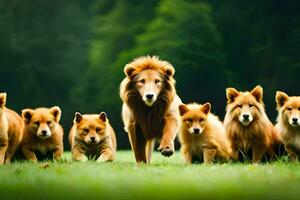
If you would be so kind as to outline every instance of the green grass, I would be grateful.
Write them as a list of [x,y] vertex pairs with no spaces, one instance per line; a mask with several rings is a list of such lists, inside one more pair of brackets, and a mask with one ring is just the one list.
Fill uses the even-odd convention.
[[69,160],[70,154],[66,153],[66,157],[65,161],[58,163],[50,162],[47,168],[44,163],[33,164],[26,162],[7,165],[0,167],[0,200],[13,199],[90,199],[198,199],[200,198],[207,199],[296,199],[300,198],[300,170],[299,165],[283,162],[278,162],[270,164],[259,165],[243,164],[217,164],[209,166],[199,165],[185,165],[181,156],[178,152],[170,158],[164,158],[158,153],[154,153],[152,165],[136,165],[131,151],[119,151],[117,155],[117,160],[112,163],[98,163],[91,161],[84,163],[74,163]]

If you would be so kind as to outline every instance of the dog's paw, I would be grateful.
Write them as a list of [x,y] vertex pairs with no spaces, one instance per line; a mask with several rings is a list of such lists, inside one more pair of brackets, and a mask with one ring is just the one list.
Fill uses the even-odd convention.
[[88,159],[87,157],[83,155],[83,156],[73,158],[73,161],[81,162],[85,162],[89,160]]
[[158,149],[161,153],[163,156],[169,157],[174,154],[174,147],[169,145],[163,147],[159,147],[159,149]]
[[113,160],[112,156],[108,155],[101,155],[97,160],[97,162],[112,162]]

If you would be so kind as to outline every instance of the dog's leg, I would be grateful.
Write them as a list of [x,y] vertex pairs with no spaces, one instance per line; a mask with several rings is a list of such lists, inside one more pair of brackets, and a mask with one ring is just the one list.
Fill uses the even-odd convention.
[[59,144],[55,150],[54,150],[53,154],[53,158],[56,160],[60,160],[62,156],[63,152],[63,144]]
[[0,165],[4,164],[5,160],[5,156],[8,148],[8,139],[6,138],[0,138]]
[[158,149],[159,150],[160,150],[162,155],[169,157],[170,156],[174,153],[174,142],[178,129],[178,121],[175,116],[170,115],[165,117],[165,125],[163,129],[162,137],[160,145]]
[[5,163],[10,163],[12,158],[19,146],[20,140],[19,142],[19,138],[18,138],[14,136],[13,138],[12,136],[9,142],[5,158]]
[[233,161],[238,161],[239,153],[239,149],[237,144],[233,142],[231,144],[231,151],[232,149],[231,153],[230,157],[231,157]]
[[204,148],[203,151],[204,164],[210,164],[213,160],[216,154],[216,150],[214,149],[210,149]]
[[298,157],[296,151],[295,153],[294,149],[292,145],[285,145],[285,148],[291,161],[296,162],[298,161]]
[[24,146],[21,147],[22,152],[26,159],[33,162],[37,162],[38,161],[36,155],[34,151],[28,147]]
[[149,140],[147,140],[146,147],[146,153],[147,163],[150,164],[152,156],[153,148],[155,141],[151,139]]
[[190,149],[187,145],[182,145],[181,149],[180,150],[184,157],[186,164],[191,164],[193,160],[193,155]]
[[253,146],[252,153],[252,163],[259,163],[265,154],[266,152],[266,147],[264,146]]
[[79,148],[75,146],[74,146],[72,150],[72,159],[73,161],[77,161],[86,162],[88,159],[86,156],[84,151]]
[[132,149],[134,152],[135,158],[137,163],[141,163],[142,162],[147,163],[146,154],[146,139],[142,133],[139,131],[135,129],[137,129],[135,124],[131,124],[128,128],[128,133]]
[[114,159],[114,155],[111,149],[110,148],[106,148],[102,150],[101,153],[100,157],[97,159],[97,162],[104,162],[113,161]]

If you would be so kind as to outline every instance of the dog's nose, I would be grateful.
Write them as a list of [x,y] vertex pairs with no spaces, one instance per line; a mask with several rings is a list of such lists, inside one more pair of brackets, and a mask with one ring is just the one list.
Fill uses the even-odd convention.
[[46,130],[42,130],[43,137],[44,136],[48,135],[47,134],[47,131]]
[[292,118],[293,123],[297,123],[298,122],[298,118]]
[[199,134],[200,133],[200,129],[198,128],[194,128],[194,132],[195,134]]
[[94,142],[95,141],[95,137],[90,137],[90,139]]
[[249,118],[249,114],[243,114],[243,118],[246,120],[250,119]]
[[147,94],[146,97],[148,100],[152,100],[154,96],[153,94]]

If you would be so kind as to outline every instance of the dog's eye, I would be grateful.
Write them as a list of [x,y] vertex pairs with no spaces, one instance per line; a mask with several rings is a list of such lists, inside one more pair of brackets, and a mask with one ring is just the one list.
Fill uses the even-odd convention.
[[96,128],[96,132],[99,132],[101,129],[102,128]]
[[40,124],[40,122],[39,123],[38,121],[33,123],[37,126],[41,125]]
[[193,121],[192,119],[187,119],[186,121],[190,123],[194,122]]
[[51,121],[47,121],[47,124],[50,125],[51,123]]
[[297,109],[300,110],[300,107]]
[[238,104],[240,105],[237,105],[238,108],[242,108],[242,105]]
[[290,107],[288,107],[287,110],[290,111],[293,109]]
[[88,128],[84,128],[83,131],[87,133],[89,132],[89,129]]
[[204,120],[205,119],[201,118],[200,117],[199,122],[203,122]]
[[141,79],[139,82],[143,84],[145,83],[145,79]]
[[249,107],[253,107],[253,104],[249,104]]
[[155,80],[155,84],[159,83],[160,81],[161,80],[157,79]]

